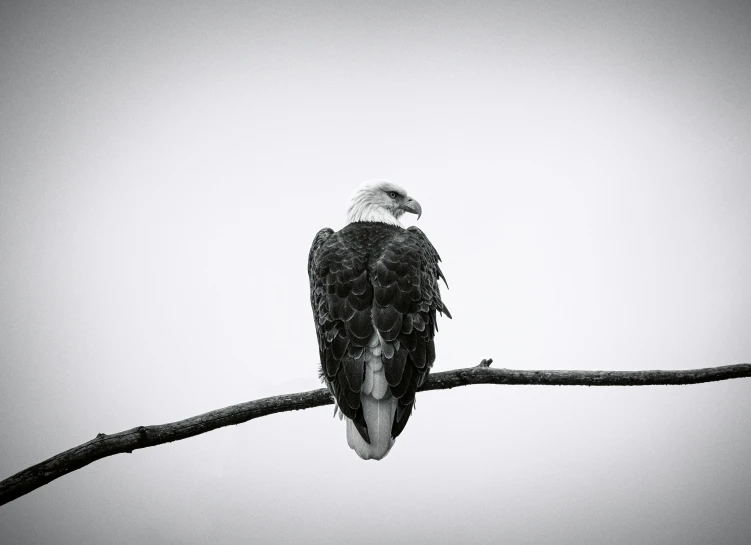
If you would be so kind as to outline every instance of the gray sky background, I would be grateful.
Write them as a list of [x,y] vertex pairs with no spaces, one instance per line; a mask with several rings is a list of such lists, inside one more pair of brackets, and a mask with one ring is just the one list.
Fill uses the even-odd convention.
[[[317,388],[317,352],[306,275],[307,251],[318,228],[342,228],[347,198],[362,180],[382,177],[404,185],[425,209],[419,224],[438,248],[451,289],[444,296],[455,320],[439,322],[436,370],[468,366],[492,356],[499,368],[676,369],[751,361],[751,3],[735,1],[596,1],[589,2],[355,3],[301,2],[3,2],[0,7],[0,479],[101,433],[166,422],[259,397]],[[582,543],[743,544],[751,542],[751,381],[738,380],[710,385],[619,389],[479,386],[419,395],[417,413],[383,462],[362,462],[346,445],[344,428],[328,407],[266,418],[177,443],[105,459],[0,508],[1,544],[238,543]]]

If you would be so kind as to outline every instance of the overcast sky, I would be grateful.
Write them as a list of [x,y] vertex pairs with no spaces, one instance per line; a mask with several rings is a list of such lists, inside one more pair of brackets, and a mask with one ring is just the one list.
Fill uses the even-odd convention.
[[[441,254],[450,288],[443,296],[455,319],[439,321],[436,371],[468,366],[492,356],[497,367],[529,369],[678,369],[751,361],[751,3],[740,1],[594,0],[590,2],[88,2],[0,2],[0,479],[97,435],[163,423],[259,397],[317,388],[317,348],[308,297],[307,254],[314,235],[322,227],[342,228],[348,196],[364,179],[385,178],[404,186],[424,207],[420,225]],[[346,446],[345,429],[328,407],[272,416],[176,443],[104,459],[0,508],[0,542],[4,544],[240,543],[575,543],[746,544],[751,542],[751,380],[692,386],[620,388],[478,386],[420,394],[409,425],[385,460],[363,462]]]

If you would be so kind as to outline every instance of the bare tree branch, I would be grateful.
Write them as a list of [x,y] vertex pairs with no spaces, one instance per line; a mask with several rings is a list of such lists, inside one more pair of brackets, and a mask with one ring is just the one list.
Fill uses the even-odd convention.
[[[274,413],[298,410],[332,404],[333,400],[325,388],[302,393],[283,395],[251,401],[216,410],[173,423],[139,427],[109,435],[101,433],[91,440],[28,468],[0,482],[0,505],[10,502],[64,475],[105,457],[188,438],[226,426],[238,424]],[[669,371],[662,370],[642,371],[568,371],[546,370],[529,371],[488,368],[493,360],[484,360],[476,367],[431,374],[419,391],[446,389],[473,384],[613,386],[682,385],[751,377],[751,364],[742,364],[711,368]]]

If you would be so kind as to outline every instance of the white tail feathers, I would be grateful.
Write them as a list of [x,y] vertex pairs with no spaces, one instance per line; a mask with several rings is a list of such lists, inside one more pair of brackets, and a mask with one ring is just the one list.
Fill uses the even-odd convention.
[[347,418],[347,438],[348,444],[361,458],[366,460],[370,459],[379,460],[386,456],[394,443],[391,437],[391,430],[397,403],[397,399],[390,395],[386,398],[379,400],[365,394],[361,399],[365,419],[370,440],[370,445],[361,437],[353,422]]
[[390,394],[381,359],[381,348],[378,342],[377,334],[374,334],[375,342],[371,342],[371,346],[367,348],[363,385],[360,396],[365,420],[367,426],[370,444],[363,439],[352,421],[347,419],[347,443],[361,458],[366,460],[370,459],[379,460],[386,456],[395,442],[391,437],[391,431],[398,400]]

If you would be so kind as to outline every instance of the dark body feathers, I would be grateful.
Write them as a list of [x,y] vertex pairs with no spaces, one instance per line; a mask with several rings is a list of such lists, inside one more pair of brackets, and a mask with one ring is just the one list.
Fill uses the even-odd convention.
[[423,232],[415,227],[405,228],[378,222],[352,222],[337,233],[327,228],[317,233],[310,251],[308,266],[312,305],[320,353],[321,374],[343,414],[352,420],[365,441],[369,441],[359,393],[363,384],[365,360],[364,352],[376,329],[381,337],[382,361],[390,392],[398,401],[390,434],[395,439],[404,428],[412,411],[417,387],[423,383],[435,359],[434,336],[436,329],[436,312],[450,314],[441,300],[438,281],[443,276],[438,264],[441,258]]

